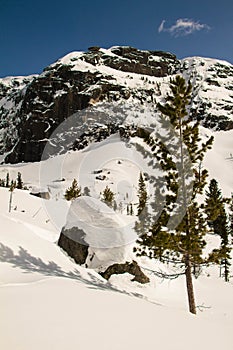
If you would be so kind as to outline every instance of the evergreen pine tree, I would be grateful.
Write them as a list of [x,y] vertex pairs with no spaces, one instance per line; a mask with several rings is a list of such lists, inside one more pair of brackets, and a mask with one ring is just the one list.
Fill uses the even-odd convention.
[[218,218],[221,212],[223,205],[223,200],[221,192],[221,190],[219,189],[217,181],[215,179],[211,179],[209,186],[208,191],[206,191],[205,210],[207,215],[208,223],[208,224],[213,231],[213,233],[218,234],[217,225]]
[[23,185],[22,176],[20,172],[18,172],[17,179],[17,183],[16,188],[18,189],[22,189],[23,187]]
[[[162,260],[167,258],[168,253],[180,258],[185,267],[186,284],[189,304],[189,311],[195,315],[196,309],[193,284],[192,279],[192,268],[202,262],[202,250],[205,245],[204,236],[206,232],[206,225],[200,205],[196,200],[196,195],[202,193],[206,183],[207,173],[206,169],[201,169],[201,164],[205,153],[211,146],[214,138],[210,138],[205,144],[199,145],[199,124],[191,121],[187,116],[187,107],[190,101],[191,95],[191,84],[186,85],[185,80],[180,76],[173,78],[170,84],[171,94],[167,96],[165,105],[158,104],[158,108],[165,118],[170,121],[177,138],[177,148],[174,155],[169,153],[168,147],[164,144],[153,140],[149,140],[150,146],[162,169],[167,175],[165,176],[167,189],[170,192],[166,196],[164,208],[155,222],[150,231],[150,235],[142,235],[138,241],[141,245],[137,255],[148,255]],[[193,180],[193,189],[191,195],[191,201],[187,201],[190,195],[188,181],[186,169],[190,169]],[[160,149],[159,154],[156,151],[156,143]],[[173,220],[173,230],[170,229],[171,220]],[[185,213],[181,215],[179,211]]]
[[142,173],[140,172],[139,178],[138,189],[138,196],[139,200],[138,207],[137,206],[138,211],[137,215],[139,216],[145,208],[148,197],[147,195],[146,186]]
[[131,202],[130,205],[130,215],[132,216],[134,214],[133,210],[133,206]]
[[231,196],[230,207],[230,233],[233,238],[233,192]]
[[221,240],[220,255],[221,260],[220,262],[224,272],[223,275],[226,282],[229,282],[230,267],[231,253],[230,237],[229,235],[230,231],[228,225],[228,221],[226,212],[225,207],[220,215],[219,226]]
[[138,194],[139,202],[137,208],[137,212],[138,220],[135,224],[135,229],[136,231],[140,236],[145,234],[149,230],[150,222],[150,216],[148,212],[148,207],[147,202],[148,198],[145,181],[143,176],[141,172],[140,172],[138,184]]
[[102,196],[103,196],[102,198],[103,202],[109,206],[109,207],[113,207],[114,195],[114,194],[108,186],[107,185],[103,192]]
[[65,193],[65,199],[69,201],[79,197],[80,195],[81,197],[81,187],[79,187],[76,179],[74,179],[72,183],[71,187],[68,188]]
[[224,273],[224,277],[225,281],[229,281],[229,276],[230,258],[231,260],[230,254],[231,250],[230,245],[230,241],[229,237],[230,231],[228,220],[225,208],[225,201],[219,188],[218,183],[214,178],[210,182],[208,191],[206,191],[206,203],[205,208],[208,220],[208,224],[210,227],[213,233],[219,235],[221,238],[221,244],[220,249],[215,249],[211,255],[210,254],[209,260],[220,264],[220,272],[223,267]]
[[10,180],[9,173],[7,173],[6,178],[6,185],[4,186],[9,187],[10,187]]

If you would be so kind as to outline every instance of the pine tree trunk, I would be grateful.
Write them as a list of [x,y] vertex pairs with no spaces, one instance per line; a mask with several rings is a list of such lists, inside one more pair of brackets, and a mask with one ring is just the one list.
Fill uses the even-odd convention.
[[[187,206],[187,201],[186,186],[185,181],[184,160],[183,140],[182,121],[181,116],[179,116],[179,123],[180,143],[181,168],[182,172],[181,174],[182,180],[183,204],[186,210],[186,234],[188,242],[189,242],[190,242],[189,237],[189,226],[190,228],[189,214]],[[188,298],[189,307],[189,311],[194,314],[196,314],[196,308],[195,301],[193,284],[192,277],[192,268],[190,260],[190,256],[188,252],[185,255],[185,267],[186,283]],[[187,248],[189,249],[189,243],[188,244]]]
[[196,314],[196,309],[194,293],[192,278],[192,275],[190,258],[189,254],[186,254],[185,259],[185,266],[186,284],[188,297],[189,307],[189,311],[194,314]]

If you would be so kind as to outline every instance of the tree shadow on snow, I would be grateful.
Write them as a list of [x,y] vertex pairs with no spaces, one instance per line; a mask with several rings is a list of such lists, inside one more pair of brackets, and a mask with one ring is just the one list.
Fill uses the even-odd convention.
[[26,250],[22,247],[19,247],[19,250],[17,254],[9,247],[4,245],[0,243],[0,262],[12,264],[14,268],[20,268],[26,273],[36,272],[47,276],[67,278],[86,284],[88,288],[92,289],[96,289],[104,291],[113,291],[131,296],[140,298],[144,298],[144,296],[138,293],[130,293],[126,291],[118,289],[105,280],[100,276],[99,278],[92,273],[88,272],[88,270],[84,271],[87,277],[81,275],[80,271],[77,269],[67,272],[62,270],[60,266],[56,263],[52,261],[47,262],[49,263],[44,262],[41,258],[34,257]]

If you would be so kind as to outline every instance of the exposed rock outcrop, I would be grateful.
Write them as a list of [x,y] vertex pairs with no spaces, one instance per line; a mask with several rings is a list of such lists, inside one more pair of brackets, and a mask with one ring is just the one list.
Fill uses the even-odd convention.
[[131,47],[122,47],[112,47],[111,52],[115,55],[108,55],[107,53],[103,52],[95,47],[89,48],[90,52],[85,55],[84,58],[87,62],[93,64],[93,62],[99,63],[101,61],[105,65],[111,68],[125,72],[135,73],[145,75],[157,77],[164,77],[177,71],[180,67],[180,62],[176,58],[176,56],[169,53],[164,52],[160,51],[149,51],[141,50]]
[[64,229],[63,229],[61,233],[58,241],[58,245],[65,251],[66,251],[68,255],[74,259],[77,264],[82,265],[85,263],[88,255],[88,246],[86,242],[80,243],[84,240],[85,234],[82,230],[80,230],[75,227],[68,230]]
[[[47,68],[38,76],[8,78],[0,79],[0,154],[6,163],[28,162],[40,160],[45,146],[54,130],[65,120],[76,113],[92,105],[101,106],[102,101],[111,103],[126,102],[129,109],[138,103],[143,107],[144,104],[151,104],[156,112],[156,103],[162,101],[166,95],[170,78],[176,74],[182,74],[186,79],[191,81],[193,88],[190,110],[190,116],[200,121],[206,127],[218,130],[228,130],[233,128],[233,65],[223,61],[197,57],[178,60],[174,55],[165,52],[140,50],[135,48],[115,46],[107,50],[92,46],[87,52],[76,52],[69,54]],[[75,149],[83,148],[76,142]]]
[[108,280],[112,275],[117,274],[121,274],[128,273],[134,276],[135,277],[131,280],[138,282],[142,284],[145,284],[150,282],[150,280],[142,271],[136,261],[132,261],[131,263],[129,262],[127,262],[123,264],[114,264],[108,267],[105,272],[101,272],[102,277],[103,277]]

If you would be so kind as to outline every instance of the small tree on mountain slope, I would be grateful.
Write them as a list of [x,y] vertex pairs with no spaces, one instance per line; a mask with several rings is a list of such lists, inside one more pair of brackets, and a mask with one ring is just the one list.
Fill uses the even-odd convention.
[[108,206],[112,208],[113,206],[114,198],[115,196],[113,192],[108,186],[106,186],[103,192],[102,197],[103,202],[108,205]]
[[16,186],[17,189],[22,189],[23,187],[23,185],[22,176],[20,172],[18,172]]
[[134,215],[133,206],[131,202],[130,205],[129,213],[132,217]]
[[140,171],[138,186],[138,196],[139,200],[138,207],[137,206],[138,211],[137,215],[139,216],[142,212],[146,205],[147,200],[148,198],[146,189],[146,185],[142,174]]
[[[136,232],[140,235],[144,234],[148,229],[150,220],[148,212],[148,205],[147,200],[148,202],[148,196],[147,192],[146,185],[142,172],[141,171],[139,175],[138,186],[138,201],[137,212],[138,220],[135,224],[135,228]],[[129,213],[133,214],[133,210],[132,203],[129,209]]]
[[[169,120],[173,130],[169,130],[176,133],[177,145],[174,155],[169,153],[168,147],[161,142],[152,138],[148,142],[161,167],[166,174],[165,179],[166,180],[167,192],[164,207],[159,217],[151,228],[149,235],[145,234],[140,237],[138,241],[141,247],[138,250],[138,255],[148,255],[152,258],[166,259],[167,255],[172,254],[175,258],[179,257],[185,268],[186,283],[189,306],[189,312],[196,314],[196,309],[193,284],[192,279],[192,268],[202,262],[202,250],[205,245],[204,236],[206,232],[206,225],[200,205],[196,200],[196,196],[202,192],[206,183],[207,171],[201,168],[201,163],[208,148],[210,148],[214,138],[210,138],[207,142],[200,145],[199,131],[198,122],[194,123],[187,116],[187,109],[191,96],[191,84],[186,85],[185,81],[182,77],[178,76],[170,82],[171,94],[167,96],[165,105],[158,104],[158,108],[166,120]],[[187,176],[186,168],[190,168],[191,177],[193,178],[193,190],[191,194],[188,190],[190,180]],[[175,224],[171,230],[170,223],[173,216],[179,221]],[[177,215],[179,210],[185,214]]]
[[9,171],[6,176],[6,182],[5,186],[8,187],[10,187],[10,180]]
[[79,197],[80,195],[81,197],[81,187],[78,186],[78,183],[76,179],[74,179],[71,186],[66,190],[65,195],[65,199],[69,201]]
[[231,196],[230,207],[230,232],[232,238],[233,236],[233,192]]
[[209,260],[220,264],[220,272],[222,267],[224,272],[223,274],[225,281],[229,281],[229,277],[230,257],[231,248],[230,243],[230,229],[226,211],[225,206],[226,200],[222,196],[221,190],[219,188],[218,183],[214,178],[210,182],[208,191],[206,191],[206,199],[205,208],[208,220],[208,224],[211,229],[213,233],[219,235],[221,238],[221,244],[220,249],[215,249],[210,256]]

